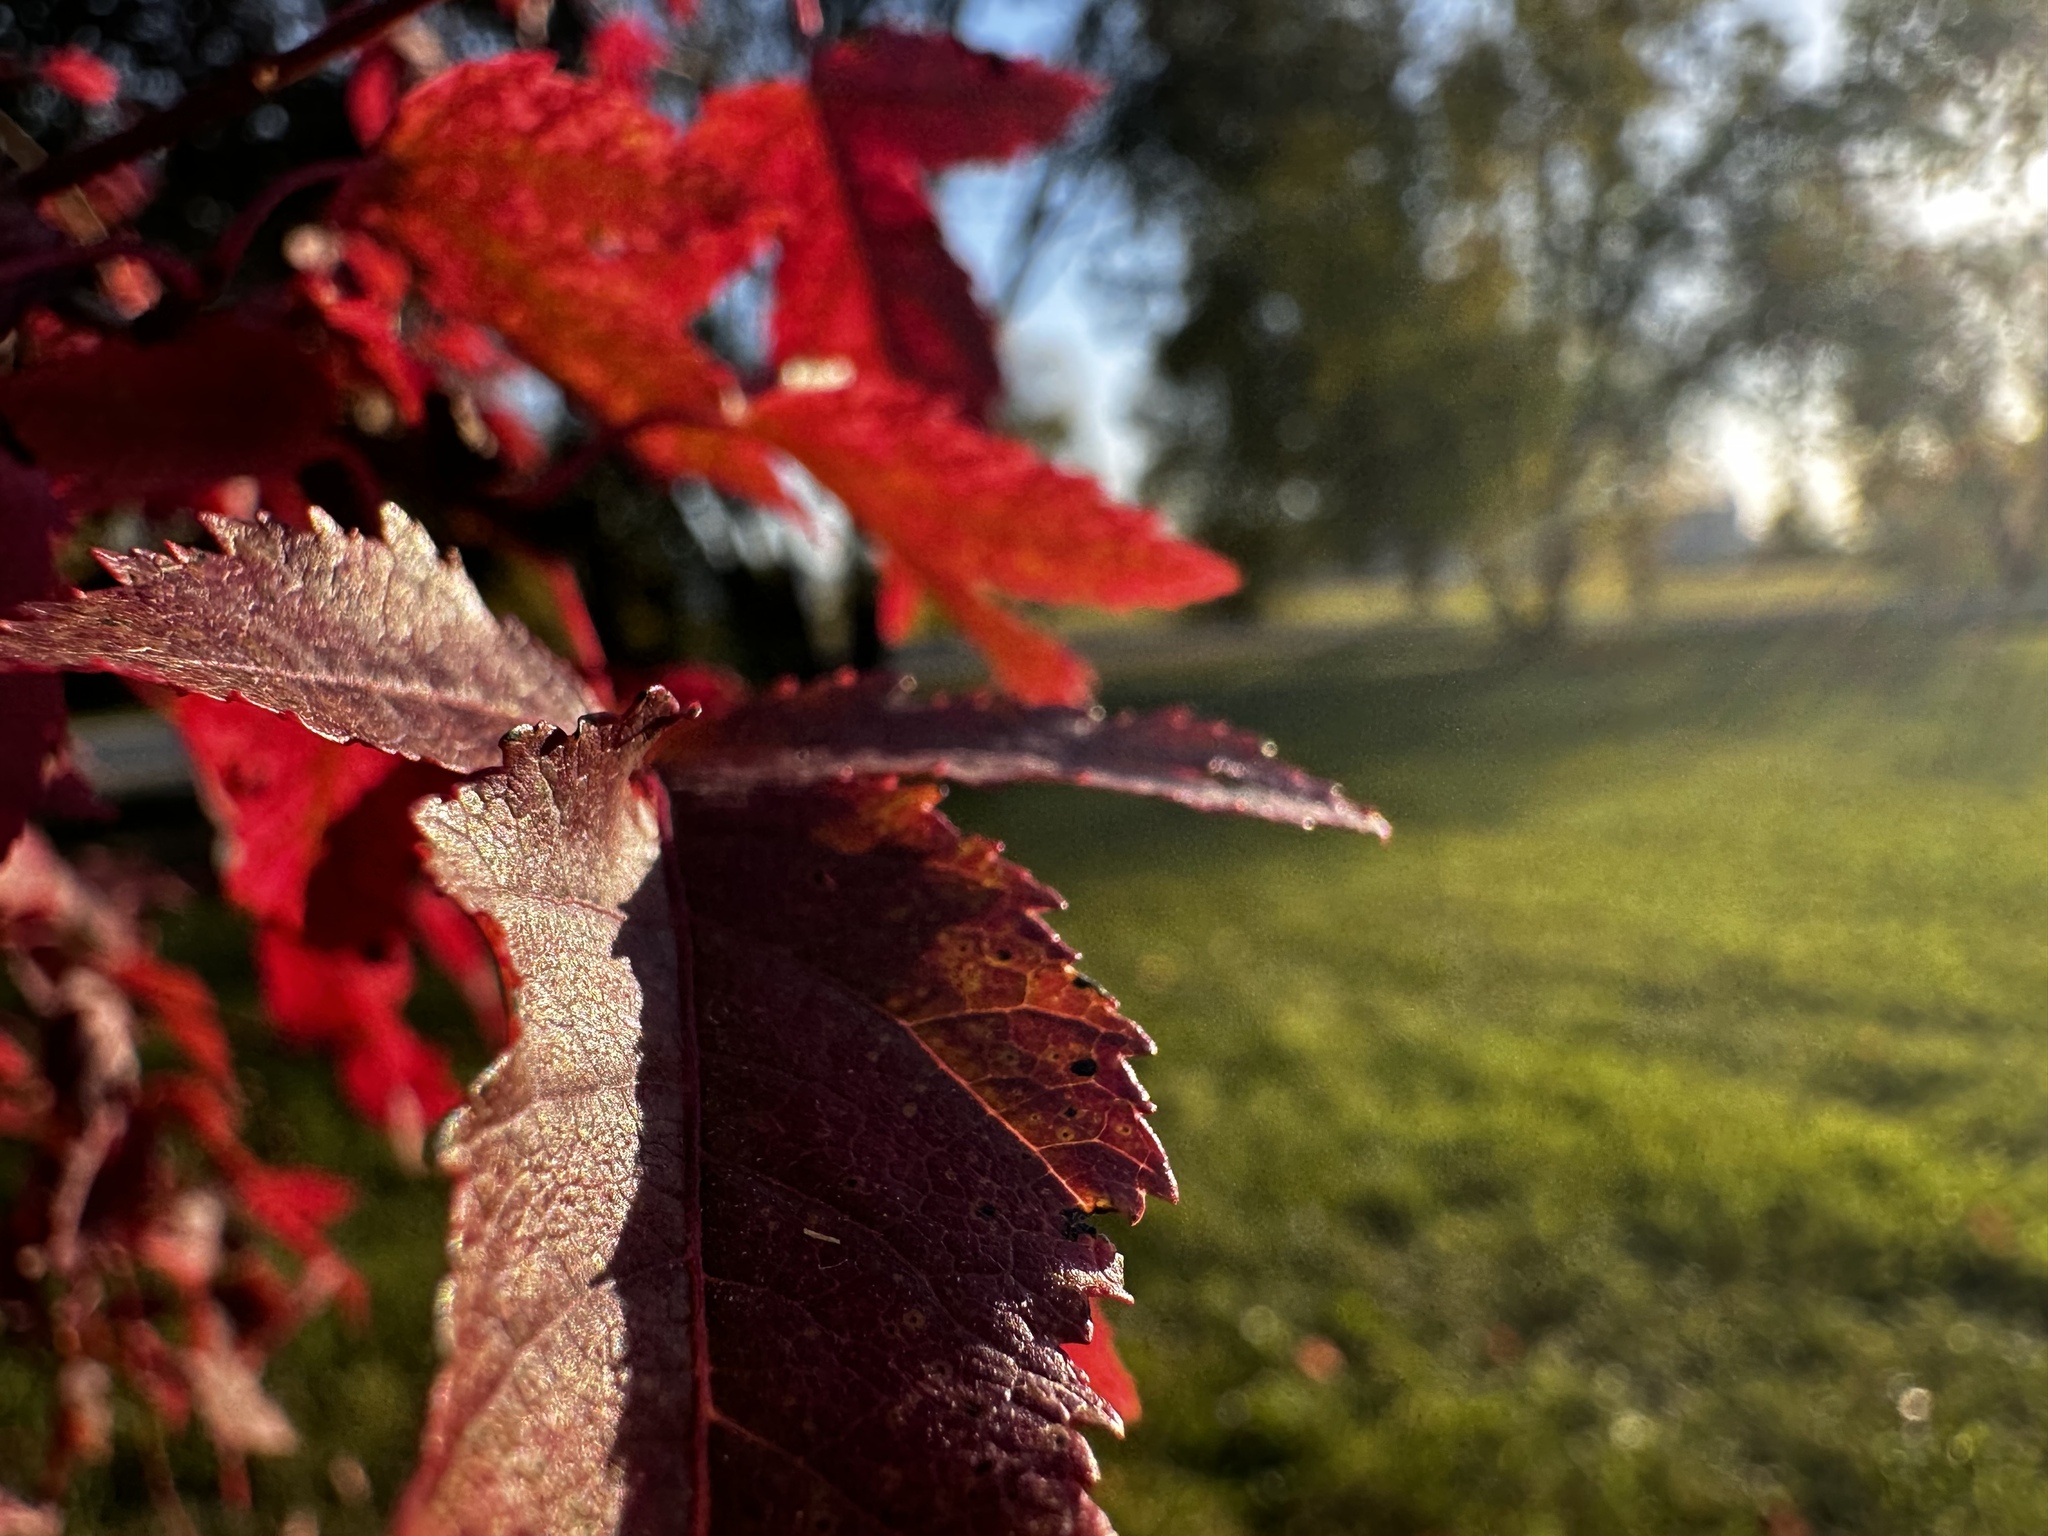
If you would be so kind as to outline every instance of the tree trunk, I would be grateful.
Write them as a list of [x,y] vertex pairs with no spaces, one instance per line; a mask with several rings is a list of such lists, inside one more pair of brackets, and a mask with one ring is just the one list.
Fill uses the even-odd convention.
[[1555,513],[1536,527],[1524,594],[1522,581],[1500,543],[1491,543],[1475,551],[1475,563],[1496,623],[1505,638],[1522,649],[1544,649],[1561,639],[1569,628],[1571,581],[1579,566],[1579,531],[1574,519]]
[[2015,598],[2031,590],[2040,579],[2043,568],[2044,521],[2048,521],[2048,436],[2043,437],[2030,449],[2029,462],[2001,506],[1993,510],[1990,520],[1991,555],[2003,590]]

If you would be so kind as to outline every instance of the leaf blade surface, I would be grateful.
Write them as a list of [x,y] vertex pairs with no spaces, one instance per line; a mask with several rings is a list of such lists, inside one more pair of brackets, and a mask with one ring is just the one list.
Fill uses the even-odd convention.
[[456,1348],[436,1388],[423,1464],[399,1527],[406,1532],[585,1531],[1107,1532],[1086,1490],[1095,1469],[1079,1428],[1116,1422],[1059,1346],[1087,1335],[1089,1296],[1118,1291],[1118,1264],[1107,1242],[1078,1222],[1065,1186],[906,1029],[835,980],[694,906],[688,846],[664,843],[658,789],[634,783],[645,742],[675,708],[654,694],[624,719],[593,718],[576,738],[515,732],[505,767],[418,813],[443,888],[495,924],[520,983],[522,1033],[449,1132],[449,1164],[457,1179],[450,1320]]
[[498,736],[521,721],[571,722],[596,703],[578,676],[515,623],[492,615],[454,557],[440,558],[426,533],[394,506],[385,507],[383,540],[370,540],[317,517],[311,533],[210,519],[220,554],[181,549],[102,557],[120,584],[55,603],[35,603],[0,625],[0,659],[50,669],[100,670],[222,699],[237,696],[272,712],[289,714],[330,741],[358,741],[465,773],[496,764]]
[[673,786],[703,794],[740,795],[759,788],[796,786],[859,777],[925,777],[975,785],[1054,781],[1165,799],[1194,809],[1387,836],[1385,818],[1345,797],[1340,787],[1279,760],[1272,743],[1221,722],[1202,719],[1186,708],[1110,715],[1059,706],[1034,706],[986,695],[920,697],[913,680],[880,675],[830,679],[744,701],[711,720],[678,729],[664,741],[659,762]]

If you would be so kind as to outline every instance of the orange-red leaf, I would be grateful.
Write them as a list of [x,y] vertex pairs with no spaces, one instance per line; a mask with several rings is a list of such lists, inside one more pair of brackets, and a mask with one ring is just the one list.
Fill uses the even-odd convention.
[[769,504],[782,498],[767,458],[722,432],[724,406],[737,392],[730,373],[688,335],[688,327],[720,285],[766,247],[779,215],[734,171],[758,160],[775,124],[743,118],[712,121],[686,137],[630,94],[558,72],[547,55],[516,54],[451,70],[408,95],[373,167],[349,198],[360,221],[407,252],[427,296],[442,310],[496,329],[525,358],[577,394],[614,427],[656,419],[666,424],[639,434],[634,445],[651,464],[675,474],[714,464],[720,481]]
[[1084,702],[1088,675],[1070,657],[993,605],[996,595],[1046,603],[1085,603],[1114,610],[1181,606],[1233,591],[1239,578],[1228,560],[1178,537],[1157,514],[1117,504],[1092,479],[1051,466],[1023,444],[994,436],[966,422],[930,396],[884,381],[861,381],[839,391],[774,390],[754,402],[749,430],[787,451],[841,498],[857,522],[909,568],[985,650],[1003,686],[1032,703]]
[[0,379],[0,417],[65,500],[82,511],[127,498],[191,497],[230,476],[288,477],[308,463],[333,455],[338,403],[325,358],[285,325],[249,319],[232,310],[203,315],[166,340],[144,346],[123,338],[103,338],[93,349],[45,362]]
[[[802,86],[778,82],[715,95],[686,135],[623,93],[552,71],[544,59],[522,56],[462,67],[412,94],[384,145],[385,164],[357,190],[357,218],[406,249],[432,299],[446,311],[490,328],[581,397],[657,473],[698,475],[766,505],[785,501],[775,467],[781,454],[802,463],[989,654],[1003,685],[1038,703],[1084,699],[1090,678],[1083,664],[999,605],[1003,597],[1107,606],[1176,606],[1229,592],[1237,580],[1229,562],[1176,538],[1156,516],[1112,503],[1091,482],[1048,466],[1025,446],[984,433],[936,394],[890,377],[872,301],[852,302],[868,271],[802,255],[811,228],[852,229],[817,107]],[[783,308],[815,314],[806,343],[836,354],[811,368],[786,360],[786,386],[747,402],[730,374],[688,336],[685,328],[720,283],[777,233],[789,242]],[[841,294],[803,297],[829,268]],[[1010,144],[1014,126],[982,142]]]

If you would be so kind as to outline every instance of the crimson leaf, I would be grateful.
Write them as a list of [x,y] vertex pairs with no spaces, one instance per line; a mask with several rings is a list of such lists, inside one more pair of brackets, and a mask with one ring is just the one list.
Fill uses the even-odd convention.
[[335,454],[337,397],[324,358],[308,352],[302,338],[283,325],[224,311],[201,316],[169,340],[146,346],[121,338],[102,338],[92,349],[46,362],[0,379],[0,417],[69,502],[82,511],[126,498],[197,492],[231,475],[288,478],[309,462]]
[[748,430],[797,459],[842,501],[857,524],[881,543],[898,575],[909,575],[933,595],[987,659],[1000,687],[1030,703],[1086,703],[1093,673],[1058,642],[1017,618],[998,597],[1046,603],[1082,603],[1118,611],[1147,607],[1174,607],[1222,596],[1237,587],[1237,572],[1223,557],[1179,538],[1159,515],[1113,502],[1094,481],[1047,464],[1023,444],[983,432],[935,398],[886,379],[857,379],[844,389],[773,389],[753,400]]
[[913,679],[847,675],[743,703],[713,719],[668,734],[659,756],[671,785],[703,793],[737,793],[862,776],[930,777],[971,784],[1055,781],[1166,798],[1195,809],[1389,835],[1384,817],[1347,799],[1338,786],[1277,760],[1274,744],[1181,707],[1145,714],[1030,706],[990,696],[919,698]]
[[[194,770],[200,798],[220,832],[219,856],[223,892],[258,921],[300,929],[307,923],[307,886],[328,852],[331,831],[399,766],[399,760],[368,747],[342,745],[323,739],[266,710],[195,695],[179,700],[173,715]],[[361,914],[361,900],[349,903],[352,916]],[[353,853],[362,841],[354,838],[345,846]],[[423,783],[418,794],[441,786]],[[410,854],[409,837],[400,846]]]
[[1129,1057],[1152,1054],[1153,1043],[1098,986],[1074,970],[1074,955],[1036,915],[1061,904],[1057,895],[999,857],[996,844],[962,835],[936,808],[938,791],[857,781],[790,791],[757,790],[742,798],[676,796],[672,813],[676,846],[695,901],[735,928],[825,975],[902,1022],[1055,1170],[1080,1208],[1142,1214],[1147,1194],[1176,1198],[1165,1154],[1143,1118],[1153,1108],[1128,1065]]
[[[1008,609],[1003,600],[1171,608],[1224,595],[1238,584],[1228,560],[1179,539],[1157,515],[1113,503],[1093,482],[1057,469],[1020,444],[983,432],[947,399],[860,361],[879,348],[870,307],[819,305],[779,288],[777,306],[804,312],[822,328],[804,344],[835,349],[833,357],[787,358],[779,386],[753,396],[686,329],[713,292],[774,234],[805,228],[818,200],[823,128],[806,91],[784,81],[713,93],[686,134],[621,91],[554,73],[545,59],[517,56],[455,68],[408,96],[395,126],[344,201],[346,215],[405,253],[426,296],[445,314],[484,327],[575,394],[658,475],[698,475],[763,505],[788,505],[777,467],[785,456],[806,468],[886,552],[891,616],[900,617],[913,582],[945,608],[989,658],[999,684],[1034,702],[1085,702],[1092,677],[1080,661]],[[819,264],[787,250],[790,284]]]
[[1095,99],[1100,88],[1082,77],[970,50],[949,36],[907,33],[879,28],[833,45],[814,60],[808,98],[814,114],[777,141],[793,205],[802,211],[784,227],[775,319],[777,363],[806,357],[845,356],[861,373],[890,372],[951,400],[970,420],[983,420],[1001,387],[991,323],[943,241],[925,187],[925,173],[970,161],[1003,159],[1059,138],[1075,113]]
[[[371,749],[324,740],[287,718],[242,704],[193,696],[179,700],[174,712],[207,810],[218,828],[222,886],[229,898],[264,925],[255,952],[266,1011],[283,1037],[333,1053],[345,1095],[363,1116],[386,1127],[406,1156],[416,1158],[426,1128],[461,1098],[443,1054],[415,1035],[401,1012],[414,980],[404,933],[424,915],[441,954],[452,925],[474,926],[423,882],[409,806],[453,781],[449,771]],[[491,1023],[495,1024],[495,974],[489,978]]]
[[497,739],[516,721],[572,721],[596,703],[577,676],[515,623],[492,616],[454,556],[439,558],[429,537],[398,508],[386,505],[381,542],[365,539],[316,514],[311,533],[293,533],[275,524],[208,519],[221,555],[180,548],[100,557],[119,584],[59,603],[32,603],[14,620],[0,621],[0,659],[47,668],[100,670],[293,715],[314,732],[335,741],[358,740],[466,773],[497,762]]
[[[521,1035],[449,1128],[445,1157],[457,1181],[448,1312],[452,1352],[434,1393],[422,1466],[398,1520],[401,1532],[596,1531],[1107,1532],[1087,1492],[1095,1467],[1078,1427],[1117,1421],[1059,1346],[1086,1337],[1089,1297],[1117,1292],[1120,1265],[1108,1243],[1080,1220],[1062,1183],[899,1023],[828,972],[794,960],[695,895],[689,846],[664,834],[661,790],[635,772],[676,704],[656,690],[624,718],[592,717],[574,736],[523,730],[506,739],[505,767],[418,813],[442,886],[497,925],[520,986]],[[751,879],[762,892],[788,884],[790,869],[756,866]],[[849,902],[838,920],[861,927],[875,914]]]

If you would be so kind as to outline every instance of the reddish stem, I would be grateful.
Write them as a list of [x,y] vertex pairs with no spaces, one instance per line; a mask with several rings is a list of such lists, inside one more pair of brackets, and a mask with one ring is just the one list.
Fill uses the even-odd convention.
[[245,64],[122,131],[49,160],[15,179],[10,191],[31,202],[172,145],[202,126],[247,112],[277,92],[310,76],[332,59],[364,45],[434,0],[368,0],[338,15],[326,29],[289,52]]

